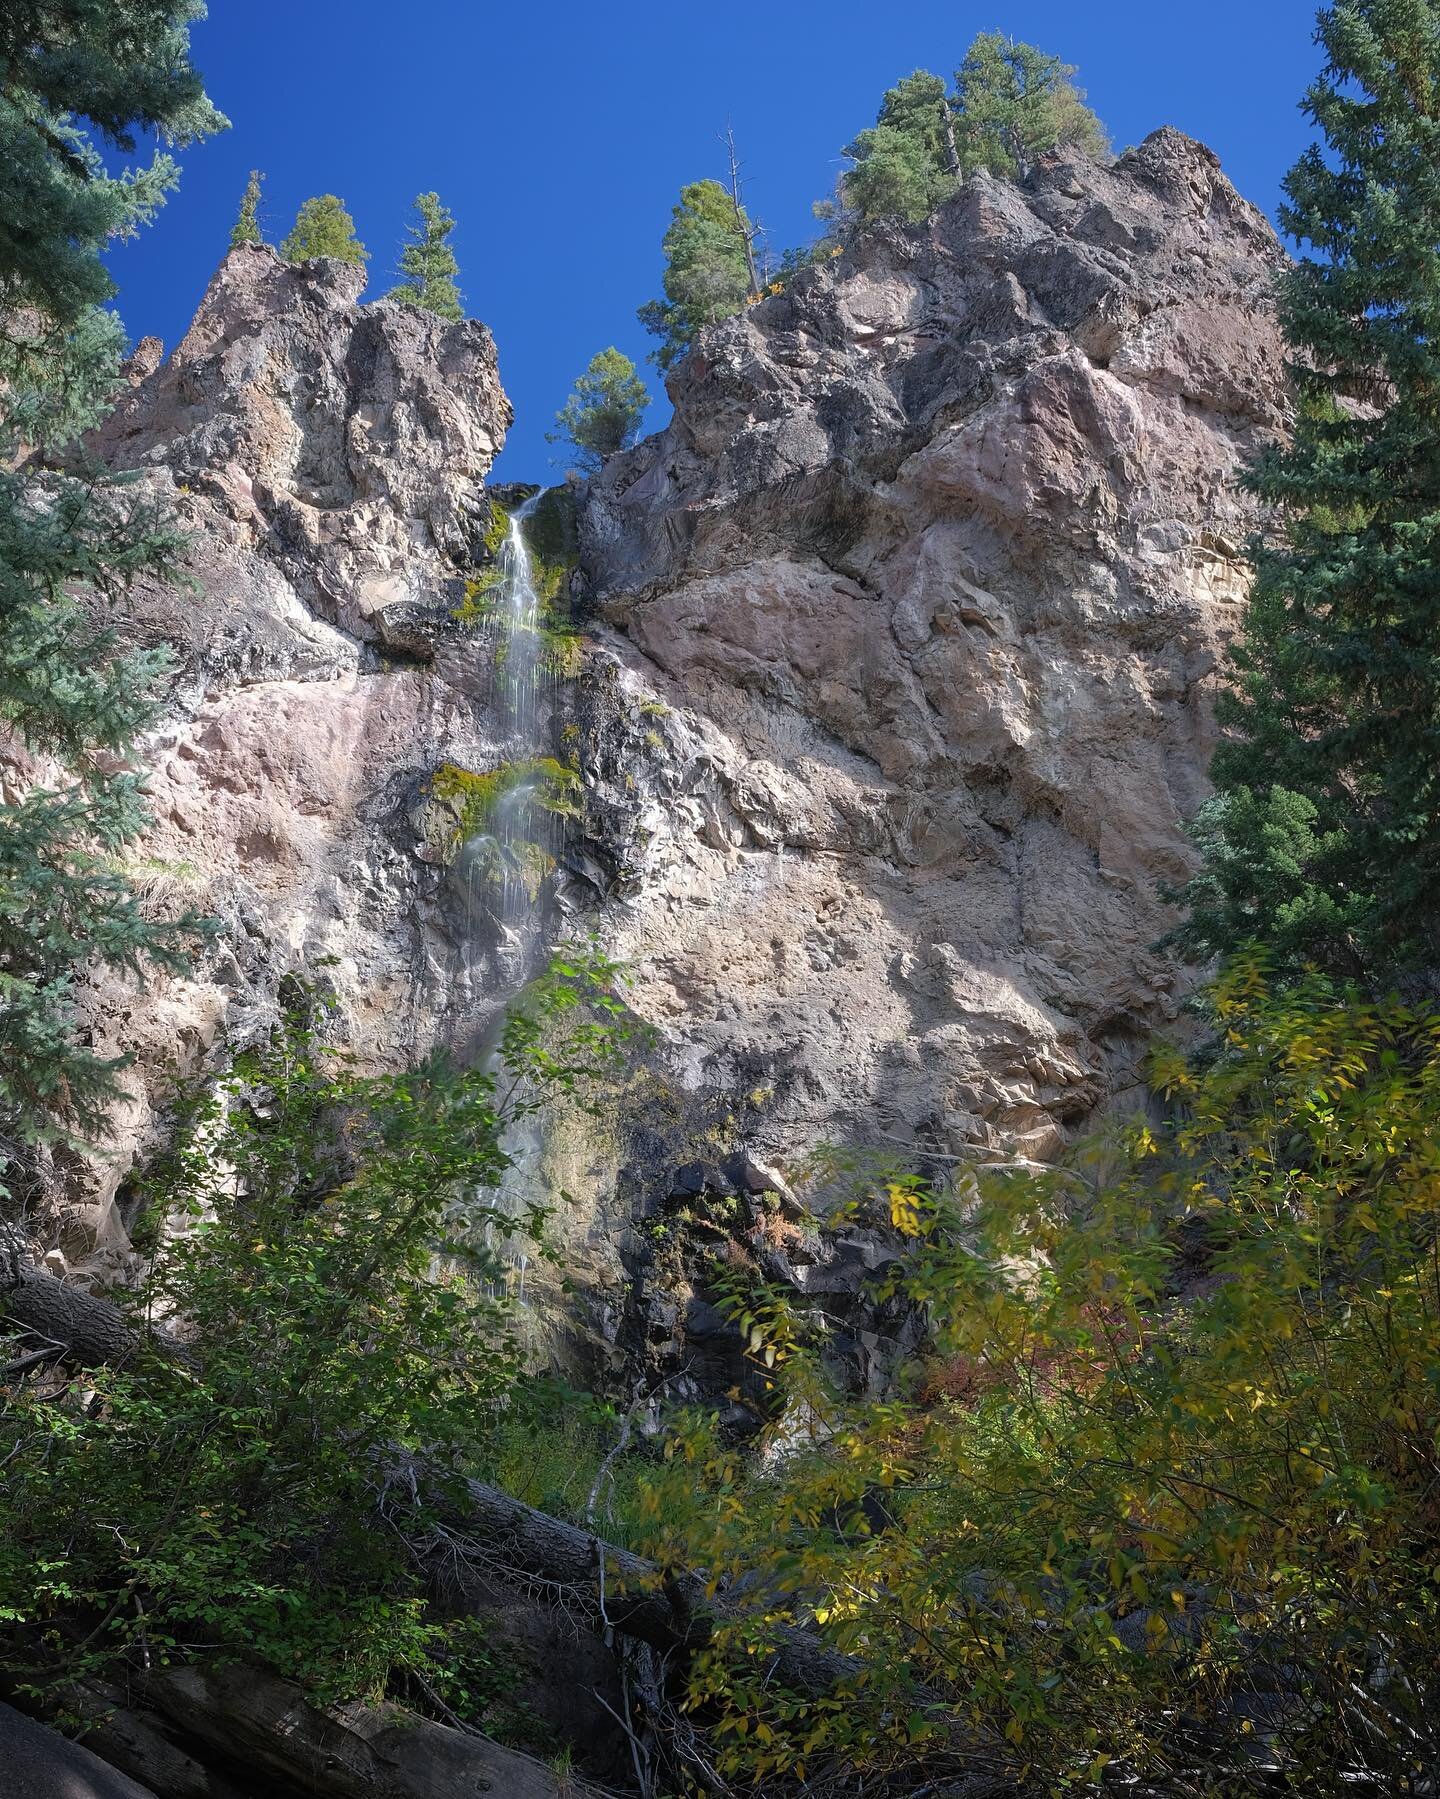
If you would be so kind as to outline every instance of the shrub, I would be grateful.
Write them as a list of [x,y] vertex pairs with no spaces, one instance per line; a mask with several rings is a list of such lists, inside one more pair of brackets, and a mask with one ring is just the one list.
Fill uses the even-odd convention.
[[[1163,1057],[1155,1074],[1179,1113],[1166,1129],[1133,1128],[1117,1169],[1102,1177],[987,1172],[940,1191],[915,1182],[892,1188],[888,1208],[907,1255],[879,1292],[928,1310],[937,1358],[926,1405],[853,1406],[822,1390],[800,1357],[820,1440],[759,1479],[698,1426],[682,1435],[648,1502],[667,1551],[767,1594],[763,1616],[725,1631],[695,1669],[690,1702],[715,1712],[723,1773],[759,1784],[803,1770],[819,1793],[861,1768],[869,1791],[898,1792],[981,1768],[1047,1793],[1090,1787],[1106,1770],[1150,1793],[1243,1791],[1268,1768],[1283,1790],[1415,1792],[1440,1753],[1440,1592],[1440,1239],[1440,1015],[1367,1000],[1314,978],[1279,998],[1253,959],[1232,967],[1213,996],[1221,1049],[1203,1071]],[[805,1624],[857,1659],[852,1689],[820,1697],[780,1693],[764,1678],[766,1629]],[[658,1525],[702,1474],[716,1495],[677,1542]],[[837,1529],[874,1492],[885,1496],[880,1526]]]
[[176,1144],[148,1175],[149,1204],[164,1224],[151,1269],[132,1303],[137,1325],[173,1320],[184,1335],[185,1354],[146,1350],[128,1368],[95,1374],[93,1388],[46,1376],[10,1387],[0,1408],[0,1484],[8,1527],[0,1551],[0,1659],[11,1678],[36,1687],[119,1665],[246,1651],[306,1683],[324,1700],[378,1692],[395,1670],[426,1668],[439,1643],[407,1537],[388,1527],[377,1501],[388,1457],[420,1451],[433,1466],[483,1470],[487,1427],[521,1367],[495,1260],[481,1241],[485,1223],[539,1237],[544,1213],[532,1194],[519,1218],[492,1198],[509,1165],[502,1135],[510,1121],[570,1093],[609,1065],[621,1034],[609,963],[587,950],[554,965],[507,1020],[496,1068],[451,1069],[438,1061],[396,1076],[368,1076],[320,1039],[315,992],[295,987],[284,1023],[270,1041],[238,1058],[229,1076],[184,1101]]

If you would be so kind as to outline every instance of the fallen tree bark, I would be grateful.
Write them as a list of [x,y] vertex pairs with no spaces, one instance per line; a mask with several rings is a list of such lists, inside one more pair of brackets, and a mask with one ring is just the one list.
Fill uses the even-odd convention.
[[[121,1771],[112,1787],[96,1784],[95,1799],[158,1794],[164,1799],[250,1799],[260,1788],[277,1799],[451,1799],[460,1794],[495,1793],[509,1799],[605,1799],[601,1789],[485,1737],[439,1725],[392,1705],[349,1705],[329,1713],[312,1705],[298,1686],[251,1664],[183,1665],[136,1677],[126,1690],[96,1682],[79,1683],[64,1693],[65,1711],[86,1727],[83,1740],[103,1762]],[[89,1764],[95,1757],[49,1732],[57,1757],[72,1749]]]
[[[429,1519],[411,1545],[436,1576],[475,1565],[515,1583],[546,1589],[557,1603],[579,1613],[593,1627],[629,1635],[662,1652],[693,1652],[711,1641],[719,1628],[742,1621],[743,1609],[721,1593],[709,1596],[705,1579],[691,1570],[670,1571],[478,1480],[446,1482],[411,1457],[388,1469],[379,1507],[393,1527],[404,1529],[395,1513],[397,1488],[406,1504]],[[766,1632],[769,1677],[778,1684],[811,1697],[829,1692],[860,1670],[856,1660],[831,1649],[816,1636],[797,1627],[771,1625]]]
[[117,1306],[30,1264],[14,1233],[0,1228],[0,1311],[22,1330],[84,1368],[125,1365],[135,1355],[140,1340]]
[[0,1759],[4,1768],[2,1789],[9,1799],[158,1799],[153,1789],[140,1785],[87,1749],[0,1702]]

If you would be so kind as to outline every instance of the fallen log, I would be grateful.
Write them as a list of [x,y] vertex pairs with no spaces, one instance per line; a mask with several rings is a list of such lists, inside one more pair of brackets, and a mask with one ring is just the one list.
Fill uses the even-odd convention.
[[[480,1734],[442,1726],[392,1705],[348,1705],[328,1712],[313,1705],[299,1687],[253,1664],[191,1664],[138,1675],[125,1690],[97,1682],[78,1683],[64,1693],[65,1711],[86,1726],[83,1742],[94,1746],[95,1756],[25,1718],[19,1721],[50,1740],[58,1755],[73,1749],[99,1768],[124,1770],[93,1789],[97,1799],[250,1799],[261,1790],[274,1799],[444,1799],[489,1793],[509,1799],[606,1799],[601,1789]],[[71,1789],[36,1787],[34,1799],[59,1799]]]
[[[411,1546],[438,1578],[475,1565],[512,1583],[539,1587],[595,1628],[629,1635],[662,1652],[692,1652],[711,1641],[720,1627],[741,1621],[744,1608],[721,1593],[709,1595],[704,1578],[689,1570],[670,1571],[478,1480],[447,1482],[408,1456],[388,1468],[379,1508],[391,1526],[405,1532],[404,1518],[396,1516],[396,1491],[404,1494],[404,1504],[431,1521],[414,1532]],[[829,1692],[859,1671],[858,1663],[797,1626],[771,1626],[766,1632],[769,1675],[778,1684],[809,1696]]]
[[254,1785],[233,1778],[187,1749],[167,1719],[147,1709],[139,1698],[119,1686],[95,1680],[74,1683],[59,1694],[59,1706],[66,1717],[80,1725],[82,1746],[164,1799],[254,1799]]
[[141,1785],[87,1749],[5,1704],[0,1702],[0,1789],[8,1799],[158,1799],[153,1789]]
[[31,1264],[13,1232],[0,1229],[0,1312],[27,1334],[83,1368],[123,1366],[133,1358],[140,1341],[130,1323],[112,1302],[104,1300]]
[[189,1739],[238,1761],[243,1768],[288,1781],[309,1799],[447,1799],[469,1792],[503,1794],[512,1799],[596,1799],[600,1791],[568,1775],[565,1786],[548,1765],[483,1737],[437,1724],[395,1706],[351,1705],[330,1713],[315,1708],[296,1685],[253,1666],[208,1667],[194,1664],[169,1669],[143,1683],[143,1696]]

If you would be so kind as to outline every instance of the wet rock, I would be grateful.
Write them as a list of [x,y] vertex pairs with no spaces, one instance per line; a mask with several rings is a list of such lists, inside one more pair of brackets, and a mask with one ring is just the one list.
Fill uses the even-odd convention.
[[716,1165],[696,1161],[685,1164],[675,1172],[670,1185],[670,1198],[676,1200],[696,1199],[707,1195],[728,1196],[735,1190],[723,1171]]

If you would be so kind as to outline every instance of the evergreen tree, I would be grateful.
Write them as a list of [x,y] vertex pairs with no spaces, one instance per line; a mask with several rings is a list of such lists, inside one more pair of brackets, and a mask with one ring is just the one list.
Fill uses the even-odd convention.
[[845,210],[866,221],[888,216],[917,221],[928,216],[955,188],[960,172],[955,122],[943,79],[919,69],[885,93],[875,126],[860,133],[842,153],[856,165],[841,178],[841,193]]
[[295,263],[324,257],[362,266],[370,255],[356,237],[354,222],[341,199],[330,194],[309,198],[300,208],[294,224],[280,246],[280,253],[288,262]]
[[643,326],[663,340],[651,357],[661,369],[668,369],[687,350],[700,328],[741,311],[752,293],[749,247],[756,231],[744,211],[721,183],[709,179],[684,186],[661,245],[667,262],[663,279],[665,300],[648,302],[637,314]]
[[261,187],[264,177],[259,171],[251,170],[237,218],[230,235],[229,247],[233,249],[243,244],[259,245],[264,241],[259,225],[258,212],[261,195]]
[[955,108],[962,159],[967,167],[983,166],[1004,177],[1023,178],[1038,156],[1065,144],[1098,158],[1110,148],[1103,124],[1085,103],[1083,92],[1073,85],[1074,68],[1028,44],[1014,42],[997,33],[982,33],[974,40],[955,78]]
[[156,153],[147,166],[117,179],[109,176],[80,121],[88,119],[101,139],[127,155],[136,151],[136,130],[156,133],[181,146],[225,126],[189,62],[188,29],[206,10],[198,0],[8,0],[0,10],[0,300],[7,315],[29,306],[68,328],[85,308],[108,300],[116,290],[101,260],[104,248],[151,218],[175,183],[178,170],[171,156]]
[[0,11],[0,349],[0,733],[39,757],[39,780],[24,797],[0,805],[0,1172],[22,1143],[99,1130],[123,1060],[103,1059],[76,1039],[70,1002],[75,977],[90,964],[138,970],[148,961],[175,964],[198,921],[152,922],[143,913],[117,857],[145,823],[141,783],[131,761],[135,738],[157,717],[156,681],[167,666],[164,652],[128,650],[104,619],[134,577],[175,575],[180,543],[162,507],[131,482],[88,465],[74,441],[102,418],[119,383],[120,326],[99,304],[115,291],[101,259],[110,241],[148,219],[177,179],[174,163],[161,155],[130,180],[108,178],[83,123],[120,149],[134,149],[134,127],[186,141],[222,126],[188,60],[188,27],[204,10],[192,0],[17,0]]
[[401,255],[401,272],[405,279],[390,292],[390,298],[455,321],[464,317],[461,296],[457,283],[458,263],[448,240],[456,220],[442,205],[436,192],[418,195],[414,204],[420,222],[407,228],[410,238]]
[[634,442],[650,396],[632,361],[613,346],[596,354],[578,380],[570,397],[556,416],[557,431],[547,434],[548,442],[569,442],[574,448],[578,465],[587,472],[597,471],[605,459]]
[[1176,939],[1200,958],[1258,939],[1288,968],[1308,961],[1381,979],[1410,963],[1434,969],[1440,956],[1440,283],[1440,0],[1341,0],[1320,13],[1318,38],[1327,60],[1303,107],[1323,135],[1289,172],[1280,217],[1286,232],[1311,249],[1281,277],[1279,301],[1298,413],[1292,444],[1259,460],[1248,482],[1277,518],[1274,534],[1258,547],[1255,587],[1234,661],[1239,681],[1221,711],[1233,734],[1213,763],[1218,794],[1195,822],[1203,869],[1178,895],[1191,909]]
[[841,179],[841,207],[846,214],[865,223],[884,216],[920,221],[953,193],[963,175],[981,166],[1009,178],[1020,178],[1039,154],[1064,144],[1098,157],[1109,150],[1104,128],[1073,83],[1074,69],[1028,44],[1019,44],[988,32],[975,38],[957,75],[953,96],[940,77],[919,69],[886,92],[874,127],[860,133],[842,153],[855,164]]

